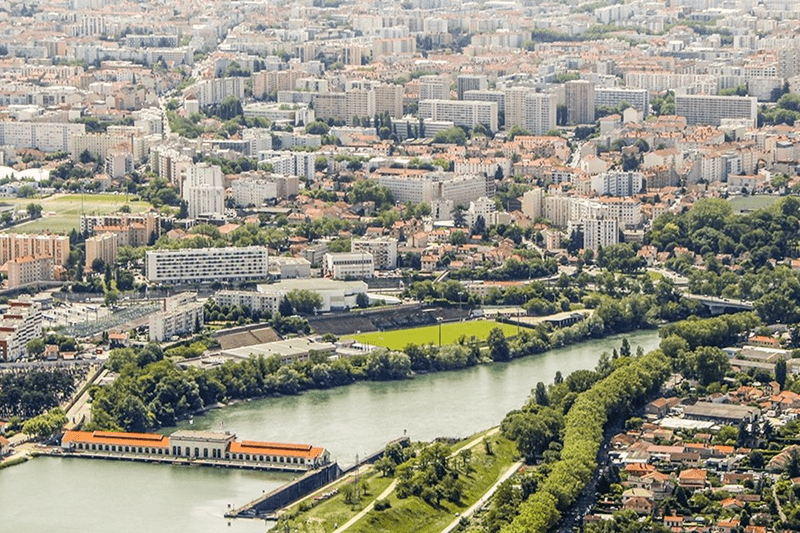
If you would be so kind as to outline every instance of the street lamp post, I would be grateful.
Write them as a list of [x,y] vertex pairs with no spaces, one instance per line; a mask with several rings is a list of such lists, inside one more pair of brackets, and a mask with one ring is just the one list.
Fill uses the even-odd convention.
[[438,342],[440,348],[442,345],[442,317],[437,317],[438,327]]

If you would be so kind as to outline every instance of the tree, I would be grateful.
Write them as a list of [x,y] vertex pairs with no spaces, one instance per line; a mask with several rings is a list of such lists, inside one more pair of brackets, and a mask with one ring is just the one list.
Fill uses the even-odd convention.
[[45,349],[45,344],[43,339],[39,338],[34,338],[26,343],[26,349],[29,354],[35,356],[41,355]]
[[535,389],[534,400],[538,405],[545,406],[549,405],[549,399],[546,387],[544,383],[540,381],[537,384]]
[[704,346],[697,349],[691,358],[693,375],[704,385],[708,385],[714,382],[720,381],[724,377],[726,372],[730,367],[730,360],[726,353],[719,348],[712,346]]
[[93,271],[99,274],[104,272],[106,267],[105,262],[102,258],[98,257],[92,261],[92,263],[91,267]]
[[281,301],[279,305],[278,311],[281,316],[286,317],[294,315],[294,309],[289,299],[285,295]]
[[29,217],[34,218],[38,218],[42,216],[43,207],[39,204],[31,203],[26,206],[26,210]]
[[787,374],[787,365],[785,360],[779,360],[775,366],[775,380],[780,386],[782,391],[785,385]]
[[631,347],[629,342],[627,338],[623,338],[622,343],[620,350],[620,356],[624,357],[628,357],[631,356]]
[[60,407],[56,407],[45,413],[37,416],[28,420],[23,426],[23,433],[42,439],[48,438],[65,426],[68,421],[65,413]]
[[491,357],[496,361],[508,361],[510,358],[510,350],[506,339],[502,329],[498,327],[494,327],[489,333],[487,340]]
[[289,302],[296,313],[301,314],[314,314],[323,304],[322,296],[317,292],[304,289],[295,289],[286,294],[286,298]]
[[365,308],[369,306],[369,297],[365,294],[367,293],[358,293],[356,297],[356,305],[360,308]]

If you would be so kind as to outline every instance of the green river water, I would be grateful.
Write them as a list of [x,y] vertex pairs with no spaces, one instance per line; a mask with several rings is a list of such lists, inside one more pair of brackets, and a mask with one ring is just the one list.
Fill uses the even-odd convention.
[[[233,431],[240,439],[306,443],[326,447],[341,465],[348,465],[405,433],[414,440],[429,440],[439,436],[463,437],[498,424],[507,412],[522,405],[538,381],[551,382],[559,369],[565,377],[574,370],[593,368],[602,353],[620,345],[622,335],[559,349],[506,363],[485,365],[459,371],[430,374],[399,382],[364,382],[331,390],[308,392],[298,396],[262,399],[226,407],[195,418],[190,428]],[[0,530],[12,532],[37,533],[174,533],[248,532],[265,531],[268,525],[261,521],[223,519],[227,506],[239,506],[287,482],[292,475],[248,471],[82,459],[42,457],[0,472]],[[658,331],[644,331],[626,335],[634,351],[638,345],[648,351],[658,347]]]

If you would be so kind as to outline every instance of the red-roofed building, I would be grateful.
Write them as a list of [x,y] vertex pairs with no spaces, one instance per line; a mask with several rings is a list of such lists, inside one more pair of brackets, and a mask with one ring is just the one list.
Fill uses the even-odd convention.
[[286,444],[270,442],[236,441],[234,434],[202,431],[179,430],[170,436],[142,433],[67,431],[62,438],[61,447],[66,451],[98,457],[117,456],[121,455],[146,460],[161,456],[201,461],[210,460],[209,464],[219,465],[219,461],[264,467],[272,467],[295,470],[305,470],[328,464],[330,455],[325,449],[305,444]]

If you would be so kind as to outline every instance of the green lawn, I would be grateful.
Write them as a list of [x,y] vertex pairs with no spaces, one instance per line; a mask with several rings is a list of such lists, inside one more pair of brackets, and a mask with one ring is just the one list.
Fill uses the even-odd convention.
[[79,227],[79,218],[81,213],[92,214],[106,214],[116,212],[124,205],[129,205],[133,214],[145,211],[151,207],[149,203],[141,201],[126,201],[126,195],[106,194],[87,194],[58,194],[43,198],[7,199],[2,200],[3,203],[15,204],[18,211],[23,210],[29,203],[37,203],[43,206],[43,214],[42,218],[5,230],[16,233],[37,233],[45,231],[64,234]]
[[469,472],[462,472],[459,478],[464,484],[464,496],[459,504],[443,501],[436,508],[415,495],[400,500],[394,492],[387,500],[392,506],[384,511],[372,510],[347,531],[354,533],[399,533],[403,532],[426,533],[439,533],[459,514],[467,509],[487,491],[516,459],[516,448],[512,442],[497,434],[487,439],[491,442],[492,455],[487,455],[484,446],[480,444],[472,448],[472,457],[470,463],[473,469]]
[[[486,448],[481,441],[471,448],[470,469],[459,466],[459,478],[464,484],[464,494],[461,503],[442,502],[437,508],[416,497],[400,499],[393,493],[386,499],[392,506],[382,511],[372,510],[347,531],[367,533],[378,532],[404,533],[411,531],[415,533],[438,533],[453,520],[456,514],[464,511],[482,496],[497,480],[504,471],[516,460],[517,453],[514,444],[497,433],[487,437],[492,454],[486,454]],[[341,493],[311,508],[306,502],[288,508],[290,519],[285,524],[291,531],[299,533],[330,533],[353,517],[387,488],[393,479],[384,477],[373,471],[361,477],[367,488],[367,494],[362,497],[360,504],[354,506],[346,503]],[[450,449],[457,450],[466,443],[475,441],[491,430],[486,430],[454,444]],[[353,479],[342,479],[327,490],[353,483]],[[456,457],[450,461],[459,461]]]
[[[419,345],[439,343],[439,325],[400,330],[359,334],[353,337],[360,342],[381,346],[395,350],[400,350],[410,343]],[[480,340],[485,340],[493,328],[500,327],[507,336],[514,336],[517,332],[517,327],[512,325],[489,320],[474,320],[465,322],[445,323],[441,324],[441,345],[454,344],[463,334],[468,338],[473,336]]]
[[[342,525],[360,511],[387,488],[391,482],[393,478],[384,478],[376,472],[372,472],[361,478],[366,487],[367,492],[361,500],[361,503],[355,506],[346,503],[341,493],[309,509],[307,503],[302,503],[298,506],[301,510],[299,515],[290,521],[290,530],[299,533],[331,533],[338,525]],[[353,479],[348,478],[341,481],[329,489],[332,490],[354,482]],[[290,514],[295,510],[293,505],[289,510]]]
[[771,205],[780,199],[780,196],[768,195],[757,195],[755,196],[739,196],[730,198],[729,201],[733,209],[734,213],[740,213],[748,211],[757,210]]

